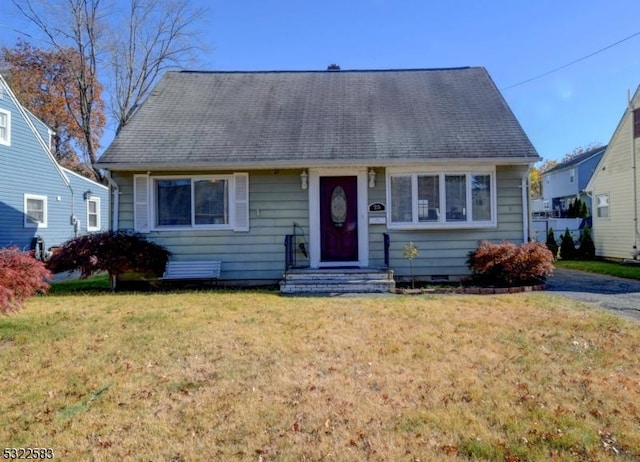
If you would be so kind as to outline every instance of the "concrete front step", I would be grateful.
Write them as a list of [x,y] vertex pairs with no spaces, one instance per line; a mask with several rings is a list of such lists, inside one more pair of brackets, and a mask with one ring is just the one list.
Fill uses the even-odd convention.
[[292,270],[287,272],[280,284],[280,290],[282,294],[303,294],[307,293],[320,294],[371,293],[386,293],[395,291],[395,282],[393,278],[393,271],[387,270],[365,269],[322,269],[320,270]]

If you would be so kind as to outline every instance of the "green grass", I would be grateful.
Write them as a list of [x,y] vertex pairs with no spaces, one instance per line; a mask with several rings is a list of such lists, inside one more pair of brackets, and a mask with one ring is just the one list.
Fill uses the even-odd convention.
[[624,264],[602,260],[590,261],[567,261],[559,260],[555,263],[557,267],[562,268],[577,270],[614,276],[631,279],[640,280],[640,264],[636,265]]
[[110,285],[109,276],[106,274],[100,274],[86,279],[70,278],[70,279],[53,282],[52,281],[49,293],[52,295],[63,294],[83,293],[92,292],[106,292],[110,291]]
[[112,293],[99,290],[89,294],[81,290],[29,299],[21,312],[0,318],[0,439],[5,447],[53,447],[57,460],[198,460],[283,461],[320,460],[506,460],[631,461],[640,459],[640,330],[638,324],[546,292],[495,296],[337,297],[282,297],[275,293],[246,292]]

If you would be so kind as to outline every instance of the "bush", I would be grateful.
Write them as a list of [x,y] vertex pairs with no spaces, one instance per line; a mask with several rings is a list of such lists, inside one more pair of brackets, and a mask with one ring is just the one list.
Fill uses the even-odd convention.
[[560,250],[560,258],[563,260],[574,260],[576,257],[576,250],[574,242],[568,228],[567,228],[561,239]]
[[557,257],[559,248],[557,242],[556,242],[554,233],[553,228],[549,228],[547,233],[546,240],[546,247],[550,250],[554,257],[554,259]]
[[528,243],[518,246],[506,241],[499,244],[495,244],[487,241],[481,241],[477,249],[469,254],[468,264],[472,272],[473,281],[481,285],[506,286],[517,286],[543,283],[554,271],[554,257],[548,248],[540,243]]
[[84,235],[67,241],[50,259],[46,264],[52,272],[57,273],[72,271],[80,271],[82,278],[86,278],[96,273],[104,271],[108,272],[111,280],[111,288],[115,290],[115,283],[117,276],[128,271],[136,272],[146,276],[157,276],[163,274],[170,252],[165,248],[148,240],[140,234],[121,231],[108,231],[100,233]]
[[581,230],[580,239],[580,245],[576,252],[576,258],[580,260],[593,260],[595,257],[595,245],[592,238],[590,229],[588,225],[584,225],[586,226]]
[[51,278],[51,273],[45,268],[44,263],[35,259],[30,252],[23,252],[14,246],[10,248],[0,249],[0,313],[7,314],[12,311],[16,311],[21,308],[24,299],[32,296],[37,293],[44,293],[50,288],[47,279]]

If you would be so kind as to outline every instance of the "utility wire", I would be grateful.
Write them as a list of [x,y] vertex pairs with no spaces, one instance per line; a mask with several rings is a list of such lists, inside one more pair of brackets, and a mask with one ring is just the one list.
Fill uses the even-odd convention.
[[503,88],[500,90],[508,90],[517,87],[546,76],[568,67],[585,60],[591,57],[618,45],[639,35],[640,35],[640,31],[631,35],[620,40],[605,47],[573,61],[538,75],[533,77],[511,85]]

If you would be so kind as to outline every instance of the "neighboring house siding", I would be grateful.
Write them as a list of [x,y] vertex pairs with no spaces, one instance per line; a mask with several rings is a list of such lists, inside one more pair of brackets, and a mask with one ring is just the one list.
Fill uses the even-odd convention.
[[[175,254],[175,258],[183,260],[199,260],[206,259],[222,261],[221,279],[230,281],[237,280],[276,282],[281,279],[285,264],[285,252],[284,241],[285,235],[293,233],[293,222],[298,223],[303,228],[307,242],[309,238],[308,219],[308,191],[300,189],[300,171],[290,171],[286,170],[274,171],[249,171],[249,216],[250,224],[248,232],[236,232],[229,230],[152,231],[146,234],[150,239],[166,247]],[[113,174],[120,191],[119,228],[133,231],[133,175]],[[207,172],[199,171],[198,175],[221,173],[215,171]],[[164,171],[162,175],[172,175]]]
[[[30,249],[32,238],[38,235],[43,237],[47,246],[59,243],[73,236],[70,224],[71,200],[69,189],[64,183],[61,175],[44,152],[33,132],[21,116],[10,98],[5,94],[0,107],[10,111],[12,115],[11,130],[11,146],[0,145],[0,246],[16,246],[22,249]],[[47,228],[24,227],[24,194],[29,194],[47,197]]]
[[425,277],[444,275],[454,278],[466,276],[469,272],[466,262],[470,251],[476,248],[480,240],[499,242],[506,240],[519,245],[523,242],[522,178],[527,172],[527,166],[515,166],[511,167],[497,167],[496,172],[498,219],[497,228],[481,229],[473,229],[402,231],[389,231],[391,241],[390,254],[390,265],[397,277],[410,277],[409,261],[403,256],[403,247],[411,241],[419,248],[418,257],[413,260],[413,274]]
[[[10,92],[5,89],[0,100],[0,108],[11,113],[11,142],[9,146],[0,144],[0,247],[14,246],[26,250],[31,249],[33,238],[40,237],[44,240],[45,248],[58,245],[75,236],[74,229],[71,219],[72,215],[79,217],[81,226],[85,220],[86,208],[81,193],[89,189],[94,190],[100,194],[102,205],[101,216],[103,223],[108,224],[108,188],[60,168],[48,151],[49,141],[49,129],[32,114],[25,110],[23,112]],[[46,225],[25,225],[25,195],[46,201]],[[77,230],[81,233],[86,231],[86,222],[84,228]],[[0,86],[4,86],[4,82],[0,77]]]
[[[608,148],[605,156],[592,182],[594,242],[597,256],[620,259],[630,258],[634,241],[633,184],[633,175],[631,165],[631,117],[625,117],[616,131]],[[609,217],[600,219],[597,214],[597,196],[603,194],[609,194]],[[636,148],[640,144],[640,140],[636,139]]]
[[570,169],[557,171],[549,174],[544,178],[542,187],[543,191],[543,197],[548,200],[554,198],[575,195],[579,192],[577,180],[577,172],[573,183],[570,180],[571,174],[571,170],[578,170],[572,168]]
[[[92,181],[80,175],[65,169],[64,171],[74,191],[73,198],[74,207],[73,208],[73,213],[79,221],[78,234],[84,234],[94,232],[106,231],[110,228],[109,213],[109,189],[105,186]],[[87,206],[88,198],[85,198],[85,192],[91,191],[91,197],[98,200],[99,208],[98,229],[88,229],[88,225]]]

